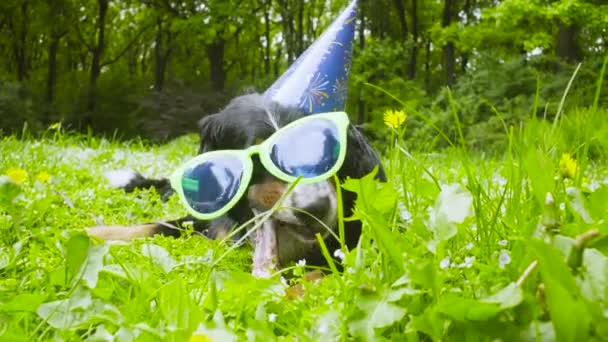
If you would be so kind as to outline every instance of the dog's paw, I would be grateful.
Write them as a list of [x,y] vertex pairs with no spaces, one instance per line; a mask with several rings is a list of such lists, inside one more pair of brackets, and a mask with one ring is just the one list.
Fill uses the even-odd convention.
[[88,235],[104,240],[129,240],[137,238],[149,237],[153,235],[157,232],[158,226],[157,224],[141,224],[143,225],[129,226],[97,226],[85,228]]

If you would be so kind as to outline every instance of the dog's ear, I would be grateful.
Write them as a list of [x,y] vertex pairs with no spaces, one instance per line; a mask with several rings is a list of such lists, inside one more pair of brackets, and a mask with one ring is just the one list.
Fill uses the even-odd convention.
[[347,154],[344,162],[337,175],[342,179],[347,177],[356,178],[361,178],[368,174],[377,166],[379,169],[376,178],[381,181],[386,181],[386,177],[379,156],[360,131],[356,128],[351,126],[348,131],[347,150]]
[[206,116],[199,120],[198,124],[199,128],[200,139],[199,154],[210,151],[214,150],[221,135],[222,126],[218,119],[218,114],[212,114]]

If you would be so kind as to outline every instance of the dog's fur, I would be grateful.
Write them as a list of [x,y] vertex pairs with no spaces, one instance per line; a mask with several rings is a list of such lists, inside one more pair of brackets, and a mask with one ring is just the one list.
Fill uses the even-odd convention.
[[[337,202],[335,185],[331,178],[322,182],[311,184],[299,184],[286,196],[282,205],[283,209],[277,211],[262,225],[271,224],[275,233],[278,264],[284,266],[290,262],[305,259],[308,264],[321,265],[326,264],[315,238],[315,233],[322,233],[328,248],[332,253],[340,244],[325,230],[324,225],[337,232]],[[201,139],[199,153],[228,149],[243,149],[263,141],[279,128],[303,116],[297,109],[287,108],[270,102],[258,94],[248,94],[233,99],[223,111],[204,117],[199,123]],[[106,239],[126,239],[157,234],[178,236],[182,230],[173,228],[182,226],[186,222],[192,222],[195,230],[211,238],[224,238],[231,228],[247,222],[256,214],[271,208],[290,186],[268,174],[257,157],[253,155],[254,171],[247,191],[237,204],[225,216],[209,221],[201,221],[188,216],[173,221],[145,224],[132,227],[96,227],[89,230],[90,234]],[[378,166],[377,180],[385,181],[385,174],[377,154],[359,131],[351,124],[348,131],[347,155],[344,162],[337,174],[340,181],[350,178],[362,178]],[[154,187],[165,197],[171,193],[167,180],[151,180],[135,173],[123,189],[130,191],[139,187]],[[357,244],[361,231],[361,222],[353,221],[345,223],[345,242],[351,248]],[[349,216],[355,202],[355,194],[343,190],[343,207],[345,216]]]

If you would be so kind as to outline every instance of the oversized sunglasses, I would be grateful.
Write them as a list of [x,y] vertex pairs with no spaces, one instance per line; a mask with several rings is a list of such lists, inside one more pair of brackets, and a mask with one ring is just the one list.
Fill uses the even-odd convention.
[[297,120],[278,130],[262,143],[242,150],[220,150],[203,153],[190,160],[177,169],[171,177],[171,186],[177,193],[182,203],[194,217],[204,220],[214,219],[224,214],[232,208],[244,194],[249,184],[253,171],[252,155],[257,154],[262,164],[268,172],[277,178],[288,183],[292,183],[299,179],[299,183],[314,183],[327,179],[336,173],[342,165],[346,154],[347,131],[349,122],[347,114],[343,112],[332,112],[308,116]]

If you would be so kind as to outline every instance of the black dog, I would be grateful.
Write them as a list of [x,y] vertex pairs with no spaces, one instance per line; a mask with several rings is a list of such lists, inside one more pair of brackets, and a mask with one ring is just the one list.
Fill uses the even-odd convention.
[[[280,209],[264,222],[259,222],[264,229],[272,229],[275,235],[264,247],[275,251],[274,265],[263,265],[271,267],[286,266],[289,262],[305,259],[308,265],[326,265],[315,237],[315,233],[321,233],[330,252],[339,248],[339,242],[327,232],[325,226],[337,231],[337,205],[335,183],[331,179],[313,184],[299,184],[284,198],[283,207],[296,209]],[[250,94],[234,98],[225,109],[218,113],[203,118],[199,123],[201,139],[199,153],[228,149],[243,149],[263,141],[278,129],[304,116],[296,109],[282,107],[257,94]],[[252,219],[255,214],[270,209],[288,189],[290,185],[277,179],[264,169],[257,156],[253,156],[254,170],[248,189],[237,205],[222,217],[209,221],[201,221],[188,216],[177,220],[127,227],[96,227],[89,229],[89,234],[106,239],[124,239],[161,234],[175,236],[180,235],[180,227],[187,221],[193,222],[194,229],[211,238],[224,238],[231,229]],[[337,175],[341,182],[349,178],[362,178],[378,166],[377,180],[385,181],[385,174],[377,154],[359,131],[353,125],[349,126],[346,158]],[[171,191],[167,180],[151,180],[136,174],[124,188],[130,190],[140,187],[154,187],[166,197]],[[361,232],[361,223],[356,221],[345,222],[345,240],[349,248],[356,246]],[[355,194],[343,190],[343,212],[348,218],[354,205]],[[255,267],[256,259],[269,251],[254,250],[254,273],[262,275]],[[256,249],[260,249],[260,242],[256,241]]]

